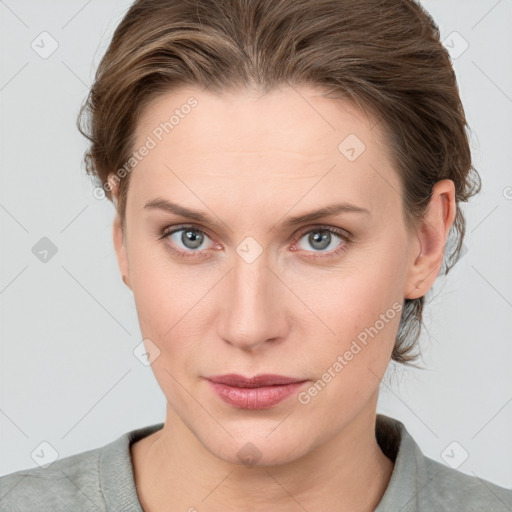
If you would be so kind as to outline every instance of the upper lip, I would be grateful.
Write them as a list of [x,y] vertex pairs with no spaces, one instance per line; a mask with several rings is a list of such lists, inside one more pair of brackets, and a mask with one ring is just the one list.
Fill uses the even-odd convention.
[[209,380],[216,383],[220,383],[231,386],[238,387],[252,388],[275,385],[283,385],[305,381],[308,379],[303,379],[284,376],[271,374],[263,374],[257,375],[251,378],[236,374],[226,374],[224,375],[220,375],[208,377],[206,378]]

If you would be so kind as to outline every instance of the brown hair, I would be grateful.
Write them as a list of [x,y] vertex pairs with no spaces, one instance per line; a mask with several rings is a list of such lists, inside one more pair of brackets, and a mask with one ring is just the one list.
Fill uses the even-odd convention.
[[[97,69],[94,83],[80,111],[77,127],[92,143],[85,155],[86,171],[96,178],[110,200],[112,196],[107,177],[118,172],[118,210],[123,224],[130,173],[125,170],[134,150],[134,134],[137,121],[144,107],[159,96],[183,85],[194,85],[218,92],[252,87],[267,91],[286,84],[318,86],[334,97],[347,99],[382,122],[395,168],[401,177],[405,219],[411,227],[425,215],[434,183],[450,178],[455,184],[457,205],[480,191],[481,180],[472,163],[465,116],[449,55],[440,41],[439,29],[429,14],[413,0],[139,0],[132,5],[115,31],[111,42]],[[424,297],[405,300],[392,357],[394,361],[411,366],[418,356],[413,351],[421,330]],[[443,272],[447,273],[459,259],[465,230],[465,219],[459,207],[445,250]]]

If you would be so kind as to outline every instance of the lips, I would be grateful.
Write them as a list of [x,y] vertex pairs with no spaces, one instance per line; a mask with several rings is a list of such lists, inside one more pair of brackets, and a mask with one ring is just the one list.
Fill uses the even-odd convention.
[[224,374],[226,375],[221,375],[209,377],[207,379],[213,382],[230,386],[244,388],[253,388],[271,386],[284,385],[302,382],[307,379],[294,378],[285,376],[270,374],[262,374],[250,378],[235,374]]
[[278,375],[264,374],[255,376],[250,378],[235,374],[228,374],[224,375],[214,376],[206,378],[211,388],[224,402],[238,409],[268,409],[276,405],[297,393],[307,380]]

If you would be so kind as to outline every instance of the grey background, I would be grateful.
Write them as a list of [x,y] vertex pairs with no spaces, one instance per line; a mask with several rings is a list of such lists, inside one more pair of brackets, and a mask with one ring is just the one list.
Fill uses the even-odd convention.
[[[81,167],[86,143],[75,127],[76,115],[112,32],[131,2],[118,0],[14,1],[0,2],[1,31],[0,100],[0,237],[0,475],[37,465],[31,456],[44,440],[62,457],[106,444],[130,429],[163,421],[166,403],[149,367],[143,365],[133,354],[141,339],[133,298],[120,276],[111,240],[112,204],[93,196],[93,185]],[[452,54],[463,102],[471,129],[474,163],[483,178],[483,192],[464,208],[468,219],[467,252],[447,278],[439,277],[425,315],[426,328],[421,339],[425,372],[391,365],[382,386],[378,411],[402,420],[427,456],[506,487],[512,487],[512,320],[512,275],[509,256],[512,252],[512,87],[511,50],[512,0],[430,1],[422,2],[433,15]],[[58,250],[43,263],[32,251],[43,236],[51,240]],[[31,47],[33,41],[48,52],[52,41],[40,32],[47,31],[59,47],[45,59]]]

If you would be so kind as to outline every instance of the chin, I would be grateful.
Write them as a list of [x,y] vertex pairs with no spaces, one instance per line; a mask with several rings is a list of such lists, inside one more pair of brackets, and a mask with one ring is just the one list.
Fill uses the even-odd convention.
[[309,446],[307,438],[302,440],[297,439],[296,431],[293,436],[283,435],[276,435],[276,431],[272,432],[278,423],[274,423],[273,428],[257,431],[251,428],[252,434],[245,433],[229,437],[221,442],[219,440],[211,439],[203,445],[216,457],[230,464],[235,464],[249,468],[256,467],[266,467],[287,464],[293,462],[308,452]]

